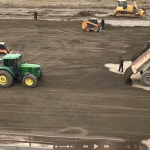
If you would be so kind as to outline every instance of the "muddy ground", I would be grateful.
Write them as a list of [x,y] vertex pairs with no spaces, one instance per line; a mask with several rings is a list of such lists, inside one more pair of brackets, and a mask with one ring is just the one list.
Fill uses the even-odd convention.
[[146,45],[149,40],[150,35],[150,31],[149,27],[115,27],[107,24],[105,33],[91,32],[85,32],[81,30],[81,21],[58,21],[24,20],[20,19],[16,20],[1,20],[0,41],[5,41],[10,49],[14,49],[23,53],[25,62],[38,64],[42,65],[45,75],[44,80],[40,82],[36,88],[30,89],[24,87],[21,81],[15,81],[12,87],[5,89],[1,89],[0,96],[0,132],[30,133],[50,135],[85,136],[99,136],[116,137],[134,141],[148,139],[150,135],[150,104],[149,106],[150,96],[149,92],[141,89],[134,88],[129,84],[124,83],[123,75],[110,72],[103,65],[109,63],[118,63],[118,57],[121,56],[128,61],[137,51],[142,49]]
[[[104,18],[108,18],[115,19],[111,16],[116,8],[117,4],[117,0],[107,0],[107,2],[104,0],[53,0],[5,0],[1,0],[0,3],[0,19],[33,19],[33,15],[34,11],[38,11],[38,17],[39,19],[60,20],[82,20],[92,17]],[[145,8],[147,15],[147,19],[150,19],[150,0],[138,0],[137,3],[138,8]],[[133,3],[129,0],[128,1],[128,5],[133,5]]]
[[[113,13],[116,7],[112,8],[111,7],[105,8],[106,7],[100,8],[91,8],[93,7],[85,8],[79,7],[73,9],[69,7],[65,8],[61,7],[63,8],[15,8],[9,7],[11,8],[5,8],[5,7],[0,9],[0,19],[33,19],[34,17],[34,11],[37,11],[38,15],[38,19],[45,20],[57,20],[61,21],[76,20],[85,20],[85,19],[93,17],[98,19],[101,20],[101,18],[109,19],[114,20],[120,20],[120,18],[118,18],[113,17]],[[149,20],[150,18],[150,4],[148,4],[146,10],[146,19],[138,18],[136,19],[142,21]],[[133,18],[121,18],[123,20],[133,20]],[[135,21],[135,18],[134,19]]]
[[[106,8],[115,7],[117,5],[117,1],[115,0],[106,0],[108,1],[102,0],[69,0],[31,0],[1,0],[0,3],[0,7],[4,7],[7,8],[11,7],[16,8],[49,8],[65,8],[69,7],[70,8],[101,8],[105,7]],[[148,7],[149,3],[150,5],[150,0],[137,0],[137,3],[139,7]],[[128,4],[132,4],[134,3],[130,0],[127,0]]]

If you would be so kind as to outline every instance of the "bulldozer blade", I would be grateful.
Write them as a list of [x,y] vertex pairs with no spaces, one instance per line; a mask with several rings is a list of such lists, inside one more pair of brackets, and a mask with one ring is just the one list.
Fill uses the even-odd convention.
[[124,74],[124,79],[125,83],[129,83],[127,82],[131,81],[130,77],[133,73],[130,65],[126,70]]

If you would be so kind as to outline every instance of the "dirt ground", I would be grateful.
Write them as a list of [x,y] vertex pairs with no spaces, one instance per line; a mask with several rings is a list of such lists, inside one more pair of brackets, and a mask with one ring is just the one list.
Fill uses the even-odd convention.
[[[33,14],[35,10],[38,12],[38,17],[39,19],[60,20],[81,20],[80,16],[84,18],[81,19],[86,19],[92,17],[104,18],[108,18],[115,19],[111,16],[116,8],[117,4],[116,0],[105,0],[54,0],[7,0],[3,0],[1,1],[0,2],[0,19],[33,19]],[[146,10],[147,15],[147,19],[150,19],[150,0],[137,0],[137,4],[138,8],[145,8]],[[129,0],[128,1],[128,5],[133,3]]]
[[[120,20],[120,18],[117,18],[113,17],[113,12],[115,8],[106,8],[108,9],[102,8],[78,8],[72,9],[68,7],[66,8],[5,8],[5,7],[0,9],[0,19],[33,19],[34,15],[34,11],[37,11],[38,15],[38,19],[43,20],[54,20],[65,21],[84,20],[88,18],[96,18],[101,20],[101,18],[104,18],[110,20]],[[146,10],[146,19],[138,18],[136,20],[144,21],[148,21],[150,18],[150,5],[147,6],[149,6]],[[133,20],[133,18],[122,18],[122,20]],[[134,20],[135,22],[135,17]]]
[[[42,7],[49,8],[68,8],[66,7],[73,8],[80,8],[78,7],[87,8],[101,8],[105,7],[106,8],[115,7],[117,2],[116,0],[107,0],[107,3],[106,0],[73,0],[31,0],[1,0],[0,3],[0,7],[4,7],[9,8],[9,7],[20,8],[24,8],[22,7],[29,8],[44,8]],[[143,7],[149,7],[146,5],[150,4],[150,0],[137,0],[138,5]],[[131,0],[127,0],[128,4],[132,4],[132,2]]]
[[[16,80],[11,88],[4,89],[0,89],[0,132],[12,133],[19,133],[51,135],[74,137],[86,137],[104,139],[116,137],[130,141],[141,141],[150,138],[150,107],[149,103],[150,97],[149,91],[132,87],[131,84],[124,84],[124,75],[111,72],[104,65],[108,63],[117,64],[119,56],[122,56],[125,61],[129,61],[132,56],[146,45],[149,40],[150,34],[149,24],[150,12],[150,4],[149,0],[140,0],[140,6],[147,8],[147,19],[115,18],[111,16],[116,4],[111,0],[109,0],[109,8],[104,0],[99,0],[100,3],[97,3],[98,0],[90,1],[92,0],[81,0],[80,3],[76,0],[72,4],[70,0],[65,0],[63,4],[59,1],[50,1],[44,0],[39,4],[38,0],[29,1],[29,0],[4,0],[0,2],[0,19],[1,24],[0,35],[0,41],[5,42],[10,49],[22,52],[25,63],[32,63],[42,65],[45,76],[43,81],[39,82],[37,87],[32,89],[25,88],[21,81]],[[97,17],[100,22],[102,16],[106,21],[106,32],[85,32],[81,30],[81,21],[91,17]],[[38,13],[38,21],[33,20],[33,13],[35,9]]]
[[81,21],[62,21],[20,20],[8,20],[1,20],[0,41],[6,41],[9,48],[14,49],[23,53],[25,62],[39,64],[43,66],[43,70],[45,74],[43,81],[39,82],[38,87],[31,89],[25,88],[20,81],[15,81],[12,87],[5,89],[1,89],[0,96],[0,132],[32,133],[50,135],[91,136],[100,136],[115,137],[133,141],[142,140],[149,138],[150,132],[149,125],[150,107],[149,103],[150,97],[149,92],[141,89],[134,88],[124,83],[123,75],[111,73],[103,64],[110,63],[118,63],[118,57],[121,56],[128,61],[137,51],[142,49],[146,45],[149,40],[150,32],[149,27],[115,27],[107,24],[105,33],[91,32],[85,32],[81,30]]

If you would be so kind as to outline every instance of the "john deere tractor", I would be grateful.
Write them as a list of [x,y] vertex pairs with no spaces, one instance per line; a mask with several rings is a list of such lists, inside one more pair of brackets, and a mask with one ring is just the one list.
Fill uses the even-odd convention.
[[22,80],[25,87],[27,87],[31,88],[36,86],[39,79],[40,80],[41,80],[43,76],[42,67],[38,65],[32,64],[28,64],[23,62],[22,59],[22,55],[17,53],[15,54],[8,54],[1,58],[2,64],[2,66],[0,66],[0,87],[8,87],[12,85],[14,79],[20,79]]

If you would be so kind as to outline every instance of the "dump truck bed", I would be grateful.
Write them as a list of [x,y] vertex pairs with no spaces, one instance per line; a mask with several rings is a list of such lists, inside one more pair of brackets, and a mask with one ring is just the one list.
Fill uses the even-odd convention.
[[150,48],[150,40],[147,45],[141,50],[132,57],[131,60],[133,62],[144,53]]
[[146,68],[147,66],[147,69],[150,63],[150,40],[147,45],[141,50],[139,51],[131,58],[132,64],[129,68],[127,68],[124,74],[124,79],[126,83],[130,80],[130,76],[134,73],[137,73],[141,69],[145,67]]
[[146,51],[133,62],[131,66],[133,73],[136,73],[140,71],[145,71],[150,65],[150,48]]

